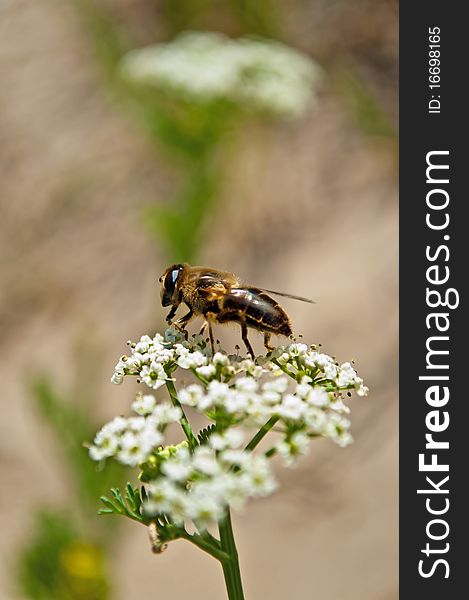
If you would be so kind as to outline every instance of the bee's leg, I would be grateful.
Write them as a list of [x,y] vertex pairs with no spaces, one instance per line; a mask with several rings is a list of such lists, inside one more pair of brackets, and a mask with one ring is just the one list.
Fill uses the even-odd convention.
[[173,306],[172,307],[165,320],[169,323],[171,323],[172,320],[176,313],[177,309],[177,307]]
[[214,345],[214,339],[213,334],[212,325],[210,321],[207,321],[209,330],[210,341],[211,345],[212,354],[213,356],[215,352]]
[[265,332],[264,335],[264,346],[267,350],[271,351],[274,350],[274,345],[273,347],[270,343],[271,333],[267,332]]
[[191,308],[188,313],[173,323],[173,326],[179,330],[183,333],[184,333],[186,341],[188,338],[188,333],[184,326],[190,321],[193,316],[193,312]]
[[249,353],[254,360],[255,357],[254,352],[250,343],[247,336],[248,332],[246,322],[244,321],[240,321],[242,337],[243,340]]
[[207,321],[204,321],[204,324],[203,324],[201,329],[199,333],[200,336],[204,336],[203,335],[207,327],[208,323]]

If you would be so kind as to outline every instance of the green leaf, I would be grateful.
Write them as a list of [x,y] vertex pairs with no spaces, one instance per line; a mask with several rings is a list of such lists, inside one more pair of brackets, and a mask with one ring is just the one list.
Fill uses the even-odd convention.
[[137,488],[134,488],[129,482],[126,487],[125,499],[118,488],[111,488],[112,500],[106,496],[101,496],[100,501],[107,507],[104,509],[99,509],[98,514],[117,514],[122,515],[142,523],[147,523],[141,512],[141,502]]
[[211,424],[205,428],[200,431],[197,435],[200,444],[203,445],[207,443],[209,438],[214,431],[216,430],[216,426],[215,424]]

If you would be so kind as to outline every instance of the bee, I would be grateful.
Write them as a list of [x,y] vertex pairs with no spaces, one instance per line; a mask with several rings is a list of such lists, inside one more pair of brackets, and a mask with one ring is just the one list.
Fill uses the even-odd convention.
[[[245,285],[237,276],[232,273],[208,267],[194,266],[187,264],[174,264],[165,269],[159,280],[161,284],[161,302],[163,307],[172,306],[165,320],[186,334],[187,338],[186,326],[193,317],[202,316],[205,321],[200,333],[203,334],[208,325],[212,354],[214,350],[214,340],[211,322],[222,323],[236,322],[240,325],[242,338],[249,354],[254,358],[254,353],[248,338],[248,328],[256,329],[264,334],[264,345],[267,350],[272,350],[270,339],[272,334],[292,336],[291,320],[285,311],[268,293],[311,303],[314,302],[306,298]],[[173,322],[178,307],[182,302],[189,308],[189,312]]]

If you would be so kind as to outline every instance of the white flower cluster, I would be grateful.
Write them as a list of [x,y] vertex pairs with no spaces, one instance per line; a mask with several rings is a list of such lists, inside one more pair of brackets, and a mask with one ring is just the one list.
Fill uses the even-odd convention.
[[321,70],[309,57],[279,42],[246,38],[234,40],[218,33],[208,32],[185,32],[167,44],[159,44],[129,52],[123,59],[122,69],[125,76],[135,82],[148,84],[187,100],[204,103],[220,100],[235,102],[247,108],[287,116],[294,116],[303,113],[310,102],[321,75]]
[[[231,423],[251,429],[261,427],[269,418],[274,417],[284,423],[287,441],[278,450],[284,455],[288,446],[292,457],[299,453],[298,435],[313,437],[320,436],[330,438],[341,446],[346,446],[353,440],[349,432],[350,422],[344,415],[350,411],[343,401],[343,391],[353,390],[362,397],[369,392],[349,362],[339,365],[328,355],[299,342],[278,348],[269,358],[260,357],[255,361],[217,352],[212,356],[205,342],[199,337],[187,342],[179,332],[169,329],[163,338],[159,333],[154,338],[144,335],[137,344],[131,344],[131,355],[122,357],[116,366],[112,381],[117,384],[121,383],[125,375],[137,375],[141,381],[151,388],[156,389],[172,378],[172,374],[177,367],[191,371],[200,382],[184,386],[177,392],[180,404],[192,407],[211,419],[219,418],[221,414],[226,415]],[[135,411],[142,415],[140,405],[134,404]]]
[[289,374],[297,377],[299,373],[303,372],[308,376],[317,384],[324,385],[325,389],[334,390],[354,389],[359,396],[367,396],[369,389],[363,385],[363,379],[358,376],[355,370],[350,362],[346,362],[339,366],[337,362],[330,356],[326,354],[318,352],[313,348],[309,348],[306,344],[300,343],[294,343],[284,348],[280,347],[274,355],[281,366],[285,366]]
[[222,434],[214,434],[210,437],[207,445],[199,446],[191,453],[185,443],[172,448],[170,452],[163,451],[165,456],[159,467],[160,475],[151,481],[147,487],[148,502],[144,505],[146,514],[152,516],[161,513],[168,514],[177,525],[191,520],[199,527],[205,527],[223,516],[225,508],[229,506],[239,510],[249,498],[267,496],[276,489],[276,483],[269,466],[267,458],[243,451],[239,448],[243,441],[243,435],[237,430],[231,429]]
[[348,407],[332,392],[327,392],[324,388],[311,386],[310,379],[306,376],[289,391],[289,378],[285,376],[275,376],[275,371],[268,373],[268,379],[262,383],[252,377],[240,377],[231,385],[213,379],[206,387],[199,384],[192,384],[180,390],[178,396],[181,404],[193,407],[207,416],[225,414],[230,417],[230,421],[249,429],[259,429],[270,417],[275,417],[285,425],[285,431],[295,431],[300,430],[310,437],[321,436],[330,438],[341,446],[346,446],[352,441],[349,431],[350,421],[341,414],[349,412]]
[[162,386],[171,379],[170,375],[177,367],[187,370],[191,370],[202,382],[207,382],[216,377],[232,377],[239,373],[248,373],[257,378],[265,371],[253,361],[249,359],[242,359],[238,356],[228,356],[220,352],[215,353],[213,357],[207,345],[200,336],[194,337],[190,342],[186,341],[181,333],[168,328],[164,337],[157,333],[153,338],[144,334],[136,344],[129,342],[131,349],[131,356],[122,356],[115,367],[111,382],[117,385],[122,383],[125,375],[135,375],[149,387],[155,390]]
[[146,461],[157,447],[161,445],[164,439],[163,433],[165,428],[171,423],[178,422],[182,415],[181,409],[166,402],[157,404],[154,396],[138,394],[136,400],[132,405],[132,409],[141,416],[126,418],[118,416],[102,427],[95,437],[93,444],[89,449],[89,454],[92,459],[99,461],[107,458],[114,457],[123,465],[136,466]]
[[[142,336],[137,344],[129,342],[131,354],[120,358],[111,381],[119,385],[127,375],[135,376],[153,390],[167,384],[172,402],[157,402],[153,395],[138,394],[131,408],[138,415],[130,418],[116,417],[98,432],[89,452],[92,459],[99,460],[111,457],[126,465],[139,466],[141,480],[148,484],[147,514],[168,514],[175,523],[191,520],[198,526],[218,520],[227,506],[242,507],[248,498],[270,494],[275,488],[275,482],[268,465],[268,459],[276,453],[290,466],[299,456],[308,452],[311,437],[327,437],[343,447],[351,443],[349,409],[344,402],[344,393],[350,394],[352,390],[363,397],[368,391],[351,363],[338,364],[332,357],[302,343],[292,343],[254,360],[217,351],[213,356],[208,342],[198,335],[186,341],[182,332],[169,328],[164,335]],[[203,414],[213,425],[196,438],[183,412],[186,405]],[[189,440],[176,446],[164,446],[164,433],[167,426],[179,420]],[[251,451],[272,428],[276,437],[264,455],[256,455]],[[196,381],[174,388],[175,374],[178,368],[191,373]],[[242,450],[244,437],[241,429],[250,431],[250,443]]]

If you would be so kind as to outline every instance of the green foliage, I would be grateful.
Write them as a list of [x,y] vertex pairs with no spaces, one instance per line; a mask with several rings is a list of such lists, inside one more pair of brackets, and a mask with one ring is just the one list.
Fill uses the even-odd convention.
[[102,548],[98,544],[82,538],[66,514],[44,509],[36,514],[35,534],[20,559],[18,570],[18,579],[21,592],[28,598],[35,600],[105,600],[109,597]]
[[101,496],[100,500],[106,507],[99,510],[97,514],[119,514],[141,523],[146,523],[147,521],[144,517],[142,511],[142,504],[146,499],[146,494],[143,486],[139,490],[130,483],[127,483],[123,496],[119,488],[111,488],[112,499],[106,496]]
[[205,428],[200,431],[197,435],[198,440],[199,444],[203,445],[207,444],[209,439],[211,435],[215,430],[216,429],[216,425],[215,424],[211,424]]

